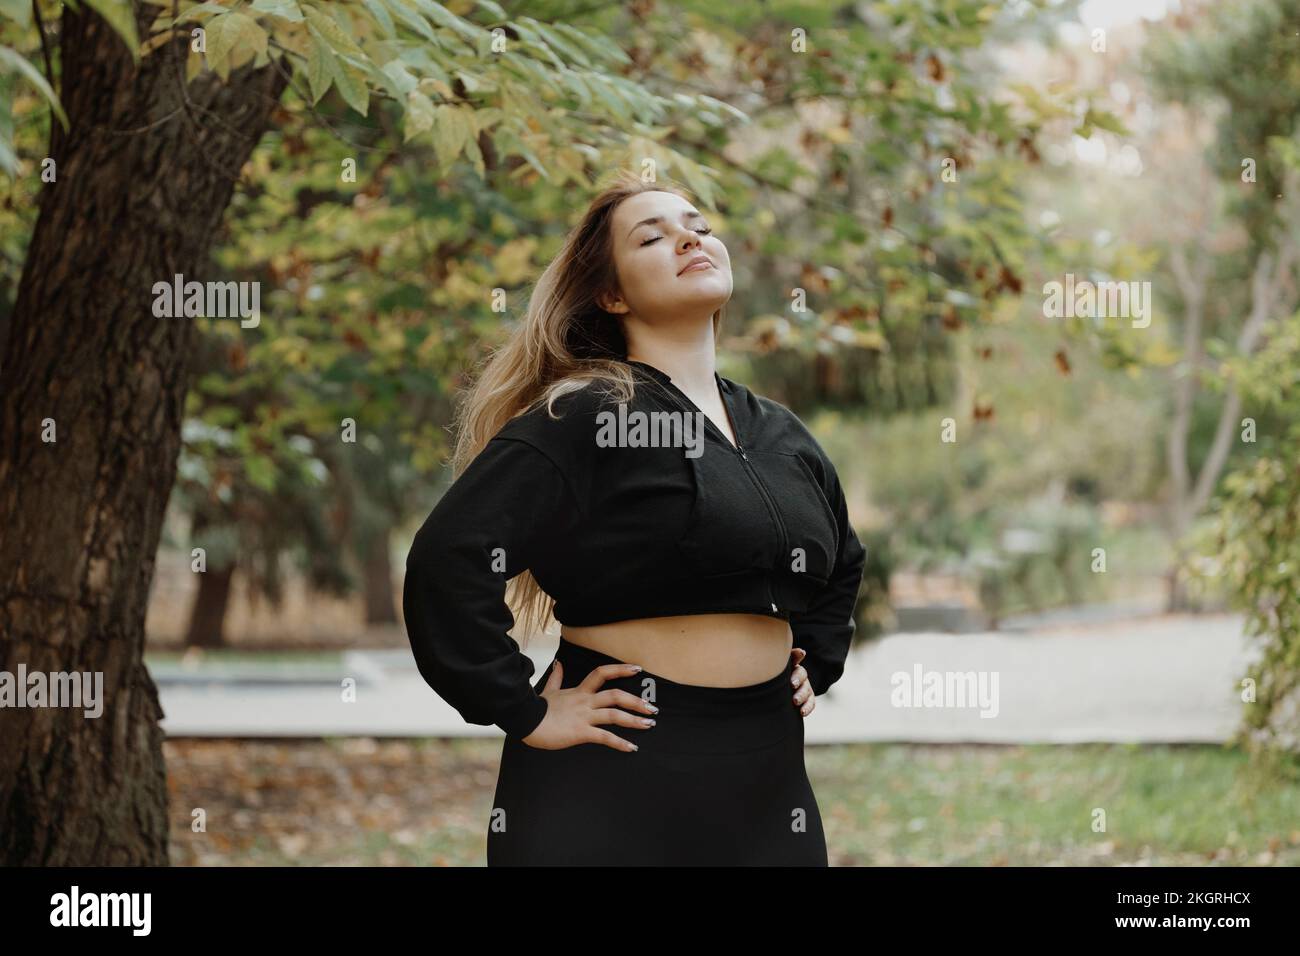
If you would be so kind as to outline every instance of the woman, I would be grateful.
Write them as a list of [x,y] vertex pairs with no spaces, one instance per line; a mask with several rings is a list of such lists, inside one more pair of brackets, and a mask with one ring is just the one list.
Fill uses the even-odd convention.
[[[715,372],[715,342],[732,281],[728,251],[684,192],[623,175],[596,198],[536,285],[522,325],[488,362],[461,408],[453,470],[458,476],[416,535],[407,562],[403,611],[415,658],[424,679],[470,723],[499,725],[506,735],[488,835],[490,865],[575,864],[828,865],[820,814],[805,771],[803,719],[844,668],[864,559],[834,467],[794,413]],[[557,657],[534,684],[534,664],[507,633],[517,622],[530,634],[553,613],[562,626]]]

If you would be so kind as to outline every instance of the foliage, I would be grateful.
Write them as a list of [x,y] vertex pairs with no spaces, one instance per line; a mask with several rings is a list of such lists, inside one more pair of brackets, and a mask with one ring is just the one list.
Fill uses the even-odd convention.
[[[260,283],[263,317],[257,329],[206,318],[188,403],[183,478],[174,506],[199,518],[209,540],[237,542],[246,566],[274,590],[280,553],[294,550],[307,563],[326,541],[345,547],[352,532],[371,534],[428,510],[431,482],[448,448],[444,426],[465,373],[502,337],[575,213],[574,195],[610,166],[646,164],[695,188],[733,252],[736,278],[727,350],[754,353],[756,385],[804,412],[821,403],[867,406],[881,415],[947,398],[951,388],[949,332],[984,320],[1000,298],[1020,293],[1019,273],[1029,241],[1017,203],[1018,170],[1035,159],[1034,137],[1047,121],[1094,126],[1099,112],[1090,97],[995,89],[993,44],[1032,27],[1044,1],[1005,11],[976,0],[839,5],[782,3],[761,11],[696,3],[598,7],[571,24],[566,5],[533,4],[529,16],[508,16],[498,5],[401,0],[325,4],[303,0],[185,3],[149,0],[158,11],[141,33],[138,52],[147,58],[177,34],[205,47],[190,52],[187,76],[279,61],[295,71],[275,123],[241,174],[212,262],[223,277]],[[30,95],[19,163],[42,153],[41,112]],[[809,362],[840,386],[801,391]],[[316,572],[322,581],[346,579],[345,562]],[[356,422],[357,443],[339,441],[343,421]],[[19,37],[28,52],[39,48],[30,29]],[[943,161],[952,162],[956,181],[942,177]]]
[[1286,432],[1261,435],[1258,458],[1226,475],[1213,519],[1198,529],[1195,543],[1198,554],[1193,569],[1202,588],[1226,587],[1234,606],[1246,612],[1246,631],[1260,651],[1245,676],[1253,682],[1253,695],[1243,692],[1243,725],[1235,738],[1267,763],[1281,750],[1300,750],[1300,588],[1295,585],[1300,572],[1300,458],[1295,453],[1300,444],[1300,312],[1289,318],[1262,351],[1239,366],[1240,382],[1252,401],[1288,416],[1291,424]]
[[[1237,465],[1222,481],[1213,516],[1194,531],[1191,545],[1199,553],[1189,569],[1203,588],[1224,588],[1232,604],[1245,612],[1247,634],[1255,638],[1260,654],[1243,684],[1243,723],[1237,736],[1264,765],[1277,766],[1281,751],[1297,749],[1300,707],[1300,551],[1300,477],[1295,450],[1300,439],[1297,364],[1300,353],[1300,319],[1272,320],[1263,333],[1263,347],[1254,355],[1234,356],[1231,350],[1211,345],[1211,352],[1226,357],[1212,380],[1220,388],[1232,383],[1242,397],[1243,417],[1253,420],[1255,435],[1247,440],[1246,421],[1232,423],[1246,446],[1251,440],[1259,446],[1255,457]],[[1211,164],[1220,178],[1234,186],[1229,210],[1245,227],[1252,257],[1276,247],[1280,237],[1293,237],[1297,222],[1284,185],[1300,179],[1300,63],[1296,59],[1292,25],[1300,15],[1298,0],[1258,2],[1216,7],[1192,30],[1170,33],[1152,49],[1153,72],[1172,98],[1222,104]],[[1244,160],[1255,161],[1257,180],[1252,183],[1242,175]]]
[[985,540],[975,542],[962,561],[975,575],[982,608],[990,615],[993,625],[1008,614],[1020,611],[1039,611],[1052,606],[1080,604],[1102,592],[1099,574],[1092,571],[1093,552],[1103,541],[1095,509],[1078,502],[1067,503],[1045,496],[1037,500],[1015,504],[988,516]]
[[[590,157],[606,164],[623,147],[636,156],[652,156],[707,196],[712,189],[706,170],[657,142],[662,126],[687,111],[716,124],[737,113],[714,99],[689,94],[661,97],[613,72],[629,58],[620,48],[567,23],[543,23],[526,15],[510,20],[502,6],[489,0],[472,4],[485,23],[463,17],[433,0],[366,0],[362,3],[330,3],[290,0],[179,2],[172,0],[72,0],[73,11],[87,7],[106,18],[138,59],[181,36],[192,40],[187,79],[208,68],[224,77],[249,61],[260,68],[279,55],[287,56],[315,104],[332,88],[358,113],[366,116],[372,96],[387,96],[402,107],[404,141],[426,136],[434,143],[438,169],[445,172],[462,154],[482,177],[485,173],[481,141],[485,133],[500,154],[517,156],[540,177],[590,185],[582,170]],[[52,85],[20,50],[0,44],[0,72],[17,75],[41,92],[66,124]],[[0,16],[32,39],[31,5],[21,0],[2,0]],[[20,167],[9,138],[0,138],[0,163],[14,176]],[[136,34],[136,5],[161,8],[141,37]],[[599,122],[601,147],[592,144],[593,118]]]
[[893,615],[890,599],[890,579],[896,565],[896,557],[892,548],[892,533],[885,529],[874,529],[860,534],[860,539],[866,553],[862,582],[854,614],[856,626],[855,642],[884,634],[893,623]]
[[1245,0],[1239,3],[1209,5],[1193,30],[1162,32],[1152,43],[1149,55],[1153,77],[1169,99],[1181,102],[1209,101],[1226,107],[1219,112],[1218,138],[1210,158],[1215,169],[1224,179],[1241,181],[1244,160],[1254,160],[1257,177],[1254,188],[1235,190],[1229,210],[1242,222],[1253,242],[1270,247],[1277,227],[1295,228],[1280,217],[1278,199],[1284,190],[1285,170],[1294,163],[1300,114],[1300,57],[1296,57],[1295,24],[1300,21],[1300,0]]

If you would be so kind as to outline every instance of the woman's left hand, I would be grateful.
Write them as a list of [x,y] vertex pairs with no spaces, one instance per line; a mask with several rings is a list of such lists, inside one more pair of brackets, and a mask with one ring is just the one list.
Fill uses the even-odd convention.
[[815,708],[815,696],[809,683],[807,671],[800,665],[806,654],[806,650],[794,646],[791,653],[796,655],[794,668],[791,679],[794,690],[793,699],[794,705],[800,708],[800,712],[803,717],[807,717]]

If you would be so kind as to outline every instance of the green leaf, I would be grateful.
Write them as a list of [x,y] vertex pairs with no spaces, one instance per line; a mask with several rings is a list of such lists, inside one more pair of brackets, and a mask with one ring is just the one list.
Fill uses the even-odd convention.
[[308,51],[307,76],[313,105],[315,105],[328,90],[335,75],[334,62],[335,58],[327,43],[313,31],[313,38]]
[[26,28],[31,20],[32,4],[24,0],[0,0],[0,15],[16,22],[18,26]]
[[460,153],[473,132],[472,124],[467,115],[472,112],[449,104],[442,104],[437,107],[434,134],[434,145],[439,164],[445,171]]
[[13,146],[14,125],[11,110],[13,89],[15,82],[10,76],[2,76],[0,80],[0,166],[11,176],[16,176],[18,172],[18,161]]
[[245,459],[245,473],[250,483],[263,490],[269,492],[274,490],[276,482],[276,474],[274,462],[266,455],[254,454]]
[[545,39],[548,45],[560,51],[571,61],[577,62],[580,66],[590,66],[590,61],[582,48],[568,40],[548,24],[538,22],[535,26]]
[[213,2],[203,2],[186,10],[177,16],[173,22],[177,24],[194,19],[198,19],[204,14],[223,15],[229,12],[228,8]]
[[17,157],[12,148],[11,138],[0,135],[0,168],[2,168],[11,176],[16,176],[19,170]]
[[476,134],[486,129],[490,128],[504,117],[503,111],[495,107],[483,107],[481,108],[476,108],[472,116],[474,123]]
[[1122,136],[1132,136],[1131,132],[1127,129],[1121,119],[1114,114],[1104,110],[1098,110],[1089,108],[1086,113],[1083,121],[1085,126],[1092,125]]
[[467,39],[473,44],[477,44],[487,32],[483,28],[468,22],[457,16],[443,6],[430,0],[413,0],[417,8],[424,13],[432,21],[438,25],[452,29]]
[[363,116],[368,114],[369,89],[361,72],[349,64],[341,57],[335,56],[333,60],[333,65],[335,85],[348,105]]
[[268,51],[268,34],[251,16],[233,10],[227,17],[228,21],[226,32],[232,51],[238,45],[249,44],[257,53],[264,54]]
[[557,31],[573,43],[586,51],[594,61],[622,65],[631,65],[631,58],[615,43],[610,42],[605,38],[594,37],[568,23],[550,23],[549,28],[553,31]]
[[380,0],[364,0],[365,5],[379,26],[383,35],[390,37],[396,37],[396,27],[388,10]]
[[388,79],[386,85],[390,92],[399,100],[405,97],[417,86],[418,80],[408,70],[405,64],[400,60],[395,59],[382,66],[382,72]]
[[550,172],[525,142],[512,132],[507,130],[499,134],[499,143],[506,144],[510,147],[506,154],[519,156],[546,181],[551,179]]
[[424,37],[435,44],[439,43],[437,35],[427,21],[402,0],[387,0],[387,5],[399,19],[414,29]]
[[238,425],[242,418],[242,412],[238,408],[228,405],[216,405],[205,412],[203,418],[209,423],[217,426],[230,427]]
[[311,27],[325,37],[334,51],[355,56],[363,60],[367,55],[333,18],[312,6],[308,5],[303,8],[308,22]]
[[435,107],[431,100],[423,93],[416,89],[412,89],[407,96],[407,109],[404,124],[404,142],[409,140],[416,136],[433,128],[435,117]]
[[617,97],[617,88],[607,82],[607,77],[594,71],[584,74],[589,88],[593,90],[610,115],[620,120],[626,120],[630,118],[629,104]]
[[291,22],[300,22],[304,21],[304,15],[296,0],[254,0],[250,8],[256,11],[269,14]]
[[0,46],[0,72],[16,72],[27,78],[45,97],[50,104],[52,109],[66,130],[69,122],[57,95],[39,70],[17,52],[7,47]]
[[564,69],[566,65],[552,48],[538,27],[542,26],[535,19],[528,17],[518,18],[514,25],[516,30],[526,42],[535,47],[550,58],[552,65],[558,70]]
[[490,88],[490,83],[486,82],[482,78],[463,69],[456,69],[455,74],[457,78],[461,81],[466,91],[470,93],[478,92],[482,90]]
[[713,205],[713,184],[704,168],[687,157],[679,153],[674,153],[674,157],[688,185],[700,198],[705,205]]
[[229,28],[231,14],[227,13],[212,18],[203,28],[205,37],[205,52],[210,67],[224,79],[229,77],[229,57],[237,29]]
[[723,101],[717,99],[706,94],[697,94],[697,98],[703,103],[720,108],[742,123],[751,123],[751,117],[739,109]]
[[573,70],[567,68],[558,72],[562,81],[578,96],[581,106],[585,109],[590,106],[593,96],[592,92],[585,82],[582,75]]
[[476,139],[472,136],[466,139],[465,147],[465,151],[473,167],[481,179],[485,177],[485,165],[484,160]]

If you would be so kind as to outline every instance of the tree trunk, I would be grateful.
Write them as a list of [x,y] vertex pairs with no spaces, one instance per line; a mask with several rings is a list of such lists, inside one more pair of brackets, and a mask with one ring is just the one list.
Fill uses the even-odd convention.
[[[142,661],[145,613],[159,537],[179,448],[193,320],[154,317],[152,285],[180,274],[203,281],[221,277],[198,275],[242,167],[265,129],[285,84],[282,65],[235,70],[226,85],[209,72],[184,85],[188,37],[181,37],[134,64],[123,41],[84,4],[80,15],[65,7],[61,23],[62,94],[71,129],[56,128],[52,148],[58,181],[45,186],[0,364],[0,602],[0,671],[102,673],[102,715],[91,719],[79,708],[53,706],[0,710],[0,863],[7,865],[165,865],[168,861],[168,806],[157,690]],[[159,9],[138,0],[134,10],[143,35]]]
[[1187,592],[1185,572],[1181,563],[1186,553],[1183,549],[1178,550],[1165,575],[1166,590],[1165,613],[1183,613],[1192,609],[1190,598]]
[[199,585],[192,608],[185,646],[209,649],[225,647],[223,628],[234,574],[234,565],[223,568],[209,570],[197,575],[199,579]]
[[[1189,367],[1187,376],[1177,385],[1175,410],[1166,447],[1173,487],[1171,497],[1171,537],[1176,553],[1166,581],[1166,610],[1170,613],[1196,609],[1200,605],[1187,594],[1186,570],[1179,566],[1187,554],[1185,534],[1209,502],[1228,459],[1240,427],[1241,397],[1237,384],[1229,378],[1213,439],[1193,483],[1187,460],[1188,437],[1192,426],[1192,404],[1204,349],[1201,341],[1206,280],[1211,273],[1208,257],[1202,256],[1202,263],[1193,273],[1180,249],[1175,249],[1170,262],[1187,303],[1183,350]],[[1253,268],[1250,312],[1238,335],[1236,353],[1244,357],[1253,354],[1276,310],[1287,314],[1295,304],[1290,289],[1290,269],[1299,250],[1294,239],[1284,233],[1276,254],[1260,251]]]
[[396,624],[397,620],[394,598],[393,579],[389,546],[390,542],[388,529],[382,529],[367,536],[366,552],[364,556],[364,580],[366,623],[379,625]]

